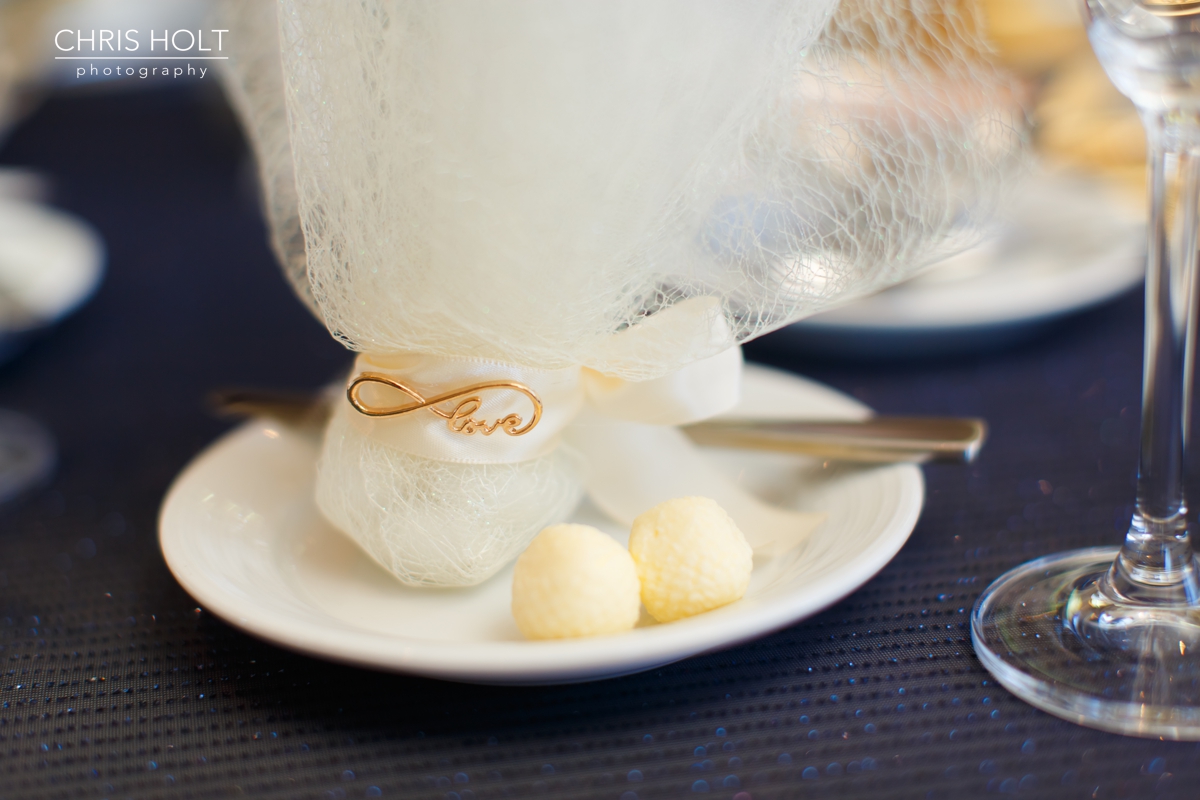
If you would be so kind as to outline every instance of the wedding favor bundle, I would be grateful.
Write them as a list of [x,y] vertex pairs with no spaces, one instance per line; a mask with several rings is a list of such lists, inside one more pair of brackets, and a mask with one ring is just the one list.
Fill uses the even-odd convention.
[[230,88],[257,150],[273,243],[298,293],[358,358],[326,431],[317,484],[317,503],[327,518],[406,584],[434,586],[477,584],[515,557],[542,527],[566,519],[586,489],[604,510],[626,522],[656,503],[682,493],[716,496],[751,540],[764,546],[805,524],[797,515],[762,505],[719,477],[673,426],[725,412],[739,397],[740,342],[896,280],[973,239],[1020,147],[1006,83],[985,63],[974,19],[953,0],[889,0],[836,7],[834,0],[609,0],[466,2],[439,0],[283,0],[229,4]]

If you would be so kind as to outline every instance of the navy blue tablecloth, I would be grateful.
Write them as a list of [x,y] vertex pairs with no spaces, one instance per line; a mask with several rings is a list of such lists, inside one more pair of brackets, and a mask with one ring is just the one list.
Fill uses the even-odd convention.
[[271,258],[255,203],[253,173],[235,124],[211,81],[183,89],[54,96],[0,148],[0,163],[32,167],[53,176],[55,203],[93,222],[109,245],[109,275],[93,302],[0,371],[0,406],[28,412],[51,427],[61,446],[61,465],[52,484],[0,512],[0,798],[140,797],[485,798],[540,796],[626,800],[703,794],[727,798],[947,798],[1009,793],[1048,798],[1196,797],[1200,790],[1199,746],[1125,738],[1087,730],[1037,712],[995,685],[972,653],[967,620],[974,599],[995,576],[1025,560],[1062,549],[1119,542],[1133,503],[1141,352],[1141,296],[1135,293],[1064,323],[1035,341],[1000,352],[923,362],[843,363],[798,357],[770,337],[747,348],[751,357],[825,381],[885,412],[984,416],[992,437],[975,465],[927,467],[927,507],[909,543],[878,576],[835,608],[753,643],[626,678],[538,689],[468,686],[363,670],[297,655],[249,637],[203,611],[171,578],[155,542],[156,513],[169,482],[194,455],[229,425],[206,416],[201,400],[216,385],[318,387],[348,363],[348,356],[291,296]]

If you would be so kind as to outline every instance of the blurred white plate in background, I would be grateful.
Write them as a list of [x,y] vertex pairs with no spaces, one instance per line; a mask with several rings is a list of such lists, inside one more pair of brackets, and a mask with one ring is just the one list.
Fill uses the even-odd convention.
[[949,353],[1006,344],[1033,336],[1062,316],[1089,308],[1119,295],[1140,283],[1144,274],[1145,218],[1129,198],[1121,197],[1105,184],[1077,175],[1037,170],[1017,186],[999,213],[991,235],[977,247],[936,264],[906,283],[794,324],[774,335],[776,343],[815,354],[883,357]]
[[0,362],[17,352],[30,335],[53,325],[79,307],[95,290],[102,276],[105,253],[102,240],[90,226],[72,215],[45,206],[0,196]]

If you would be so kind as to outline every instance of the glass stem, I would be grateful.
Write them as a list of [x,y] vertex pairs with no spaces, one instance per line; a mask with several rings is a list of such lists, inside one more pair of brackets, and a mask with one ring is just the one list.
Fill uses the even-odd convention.
[[1142,111],[1149,144],[1151,203],[1145,297],[1145,348],[1140,450],[1136,506],[1123,548],[1104,581],[1103,591],[1127,602],[1159,605],[1200,603],[1200,578],[1189,537],[1183,480],[1185,448],[1189,426],[1196,318],[1197,263],[1200,258],[1200,114],[1193,111]]

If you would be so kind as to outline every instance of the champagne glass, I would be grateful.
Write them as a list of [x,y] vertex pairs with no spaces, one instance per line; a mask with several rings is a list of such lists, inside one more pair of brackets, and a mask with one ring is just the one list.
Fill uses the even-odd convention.
[[1021,566],[998,578],[978,600],[971,619],[977,656],[1005,688],[1041,709],[1083,725],[1136,736],[1200,741],[1200,577],[1189,536],[1183,474],[1193,379],[1200,219],[1200,0],[1084,0],[1091,44],[1115,85],[1137,105],[1148,134],[1151,200],[1146,285],[1144,385],[1136,508],[1122,548],[1093,548],[1052,555]]

